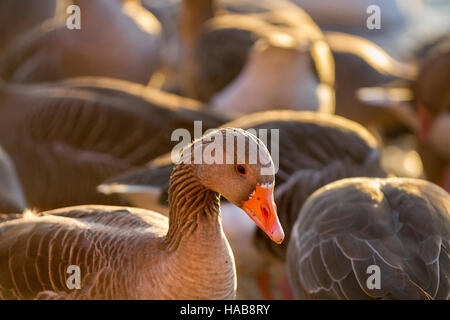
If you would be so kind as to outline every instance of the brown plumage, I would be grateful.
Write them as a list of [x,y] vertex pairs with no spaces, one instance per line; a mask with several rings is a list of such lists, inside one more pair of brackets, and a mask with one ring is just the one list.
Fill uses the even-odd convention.
[[[80,6],[81,16],[81,29],[69,30],[66,25],[66,21],[69,15],[64,12],[61,16],[50,19],[19,37],[11,43],[0,64],[0,75],[2,79],[11,82],[38,82],[59,80],[79,76],[99,76],[112,77],[146,84],[160,64],[160,54],[159,49],[161,28],[158,21],[151,13],[140,7],[139,2],[133,1],[128,2],[101,0],[97,1],[81,0],[74,0],[74,4]],[[100,29],[99,25],[106,26]]]
[[370,103],[392,110],[399,120],[418,136],[419,151],[422,158],[427,179],[442,186],[448,191],[450,190],[450,147],[448,149],[450,133],[450,89],[449,85],[450,77],[450,41],[448,35],[437,39],[424,46],[419,54],[418,71],[413,79],[408,78],[405,81],[385,87],[363,88],[359,93],[360,98],[367,101],[374,100]]
[[402,78],[413,79],[417,71],[414,65],[398,61],[394,59],[385,51],[373,42],[358,36],[336,32],[325,32],[325,37],[332,51],[335,60],[336,74],[335,84],[336,94],[336,114],[360,123],[366,126],[370,125],[375,127],[379,130],[392,129],[400,129],[404,126],[402,121],[392,116],[392,111],[385,108],[377,108],[369,106],[358,99],[356,93],[359,88],[364,87],[374,86],[394,81]]
[[[231,90],[243,100],[254,94],[261,95],[261,102],[249,101],[246,107],[233,109],[232,98],[222,99],[231,100],[227,110],[227,104],[224,100],[219,105],[222,110],[236,113],[240,109],[241,113],[266,110],[272,107],[291,108],[322,109],[332,113],[334,109],[334,68],[332,55],[320,29],[302,9],[288,1],[237,1],[230,1],[228,12],[215,11],[213,0],[192,1],[183,1],[183,9],[181,13],[183,69],[183,81],[186,94],[203,101],[211,101],[215,95],[234,84]],[[289,68],[281,67],[277,70],[276,66],[285,60],[286,56],[295,68],[296,74],[289,74]],[[270,48],[276,47],[278,50],[268,56],[262,46],[254,47],[259,39]],[[275,76],[274,70],[284,74],[280,83],[275,79],[270,84],[265,83]],[[291,38],[290,42],[282,44],[272,39],[281,35],[283,39]],[[269,99],[271,91],[277,97],[265,104],[263,96],[267,94]],[[311,94],[321,84],[322,96]],[[315,89],[302,91],[306,83]],[[253,71],[259,69],[266,70],[257,75]],[[245,79],[237,83],[242,71]],[[202,16],[197,12],[203,12]]]
[[[421,180],[405,178],[372,179],[366,178],[355,178],[337,181],[322,188],[312,195],[303,207],[295,224],[287,254],[287,268],[290,281],[297,298],[348,299],[450,299],[449,277],[450,273],[450,195],[434,184]],[[369,289],[366,284],[368,278],[373,272],[367,273],[367,269],[371,264],[380,267],[380,288]]]
[[131,167],[145,164],[153,158],[170,150],[177,143],[171,140],[172,131],[177,128],[185,128],[193,132],[194,120],[202,119],[204,128],[214,128],[226,121],[208,111],[201,111],[198,103],[192,100],[182,98],[139,85],[120,80],[104,79],[76,79],[61,83],[37,85],[1,85],[0,90],[0,142],[13,159],[29,205],[43,210],[72,205],[93,203],[102,204],[121,204],[118,198],[114,197],[110,199],[96,192],[95,187],[107,178]]
[[[267,148],[272,151],[272,133],[269,129],[279,129],[278,158],[272,153],[274,161],[279,167],[276,177],[275,201],[277,205],[279,217],[285,233],[286,241],[278,246],[273,246],[265,240],[260,230],[249,225],[247,219],[239,219],[239,210],[224,204],[222,211],[225,232],[234,252],[239,273],[253,275],[264,270],[276,261],[283,263],[287,244],[295,221],[301,208],[308,197],[316,190],[330,182],[344,178],[361,176],[382,177],[386,176],[379,163],[380,151],[377,141],[369,132],[356,123],[337,116],[317,113],[282,110],[284,111],[269,111],[247,115],[224,125],[248,129],[267,129]],[[165,205],[167,210],[167,197],[168,183],[171,166],[169,156],[163,156],[146,168],[135,169],[108,180],[99,189],[105,192],[121,194],[134,205],[149,209],[162,209]]]
[[[196,141],[183,151],[181,160],[173,170],[169,194],[170,210],[169,221],[161,215],[141,209],[121,207],[93,206],[70,207],[47,212],[41,216],[18,219],[0,224],[0,297],[7,299],[53,298],[60,299],[231,299],[235,297],[235,274],[233,257],[220,223],[219,199],[221,194],[237,206],[243,206],[258,186],[274,182],[273,165],[266,147],[257,138],[242,131],[230,128],[214,132]],[[248,173],[245,178],[235,171],[235,164],[199,164],[187,163],[186,159],[193,159],[194,151],[215,141],[210,137],[243,138],[245,150],[234,141],[231,150],[224,149],[224,158],[232,151],[235,156],[239,152],[245,152],[247,161],[250,148],[255,147],[262,151],[261,163],[252,164],[244,163]],[[81,268],[81,289],[70,291],[66,285],[66,268],[72,264]],[[260,174],[263,167],[271,169],[272,174]],[[276,215],[275,211],[270,211],[270,215]]]
[[8,45],[8,44],[23,33],[47,19],[52,17],[55,13],[56,4],[56,0],[42,0],[38,2],[25,0],[3,0],[0,4],[0,55]]

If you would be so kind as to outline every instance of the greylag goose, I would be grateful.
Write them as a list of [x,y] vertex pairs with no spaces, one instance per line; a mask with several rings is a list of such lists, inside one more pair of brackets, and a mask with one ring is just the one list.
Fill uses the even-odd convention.
[[372,42],[364,38],[348,34],[336,32],[324,32],[328,44],[332,51],[335,62],[335,72],[336,108],[335,113],[339,115],[367,126],[375,127],[380,131],[397,130],[404,126],[403,122],[392,116],[392,111],[385,108],[375,108],[362,102],[357,96],[357,90],[362,87],[369,87],[378,85],[389,82],[393,82],[399,79],[413,79],[417,74],[417,69],[415,65],[409,63],[398,61],[392,57],[383,49]]
[[417,135],[421,143],[420,149],[424,162],[424,168],[428,179],[444,187],[447,191],[450,190],[450,150],[449,146],[450,128],[450,92],[449,88],[450,78],[450,41],[447,36],[428,48],[419,64],[419,70],[416,77],[411,80],[406,79],[403,87],[398,86],[390,87],[362,88],[359,93],[361,99],[370,101],[371,103],[393,109],[403,105],[403,112],[396,115]]
[[26,203],[23,194],[20,182],[16,173],[14,165],[12,161],[8,155],[0,145],[0,214],[5,213],[15,213],[22,212],[26,207]]
[[[368,34],[372,33],[376,36],[380,34],[391,30],[399,26],[405,19],[404,14],[400,7],[399,1],[383,1],[361,0],[357,1],[351,0],[341,0],[338,2],[333,2],[326,0],[290,0],[301,7],[311,15],[318,25],[329,30],[348,30],[354,33],[356,32]],[[365,24],[369,16],[368,9],[372,5],[377,5],[382,13],[382,28],[378,30],[365,29]]]
[[3,0],[0,4],[0,54],[8,45],[8,44],[21,34],[31,28],[54,16],[56,7],[56,0],[42,0],[38,2],[25,0]]
[[[64,208],[46,212],[40,216],[13,220],[0,224],[0,297],[7,299],[51,298],[62,299],[234,299],[236,282],[233,256],[222,230],[220,215],[220,195],[244,210],[258,226],[264,229],[273,241],[282,243],[284,235],[276,213],[276,207],[273,201],[274,179],[274,166],[268,150],[258,138],[239,129],[228,128],[214,131],[195,141],[181,152],[180,158],[172,173],[169,194],[170,215],[168,220],[158,213],[135,208],[100,206],[80,206]],[[80,289],[71,291],[66,284],[67,266],[77,266],[81,272]],[[209,163],[207,149],[212,147],[215,152],[213,163]],[[258,160],[254,163],[250,162],[252,152],[258,152]],[[202,163],[195,160],[200,149]]]
[[[278,160],[272,152],[276,166],[280,168],[276,174],[277,191],[275,193],[275,200],[287,240],[298,213],[307,197],[323,185],[342,178],[359,176],[380,177],[386,176],[379,164],[380,151],[376,140],[370,133],[358,124],[337,116],[308,112],[282,110],[278,111],[268,111],[245,116],[224,125],[248,129],[268,129],[267,146],[271,151],[272,143],[272,134],[270,129],[279,129],[279,158]],[[224,229],[235,255],[238,274],[257,275],[264,272],[270,266],[284,261],[285,246],[273,247],[262,239],[258,230],[244,218],[239,210],[226,203],[222,205]],[[155,160],[148,168],[133,169],[107,181],[99,187],[100,191],[107,194],[123,194],[133,205],[149,209],[167,207],[167,194],[169,177],[171,166],[170,157],[167,155]],[[263,294],[265,298],[272,297],[263,286]]]
[[[3,79],[10,82],[34,82],[51,81],[79,76],[105,76],[138,82],[144,84],[148,83],[154,71],[159,67],[160,55],[159,50],[161,26],[154,16],[140,6],[139,1],[118,1],[100,0],[96,1],[84,0],[73,0],[74,4],[80,7],[81,15],[81,30],[75,29],[71,30],[66,27],[66,21],[69,15],[65,13],[47,21],[26,33],[13,42],[7,50],[0,66],[0,74]],[[107,27],[99,28],[100,24]]]
[[[442,186],[445,190],[450,191],[450,84],[450,39],[447,37],[447,42],[433,49],[422,64],[418,76],[413,85],[415,108],[419,119],[420,129],[418,136],[422,142],[422,156],[425,160],[425,170],[429,179],[434,182]],[[436,158],[429,166],[427,161],[429,157]],[[438,161],[441,165],[436,165]]]
[[60,83],[24,85],[12,84],[0,85],[0,143],[13,159],[25,193],[28,204],[32,207],[47,210],[72,205],[95,203],[100,204],[125,204],[116,197],[109,198],[96,192],[96,186],[109,177],[135,166],[143,165],[157,156],[169,151],[177,143],[171,140],[171,133],[178,128],[185,128],[193,133],[195,120],[203,120],[203,128],[216,128],[226,120],[210,112],[201,110],[198,102],[162,92],[158,90],[121,80],[92,79],[76,79]]
[[293,229],[287,252],[287,270],[290,282],[297,298],[312,299],[450,299],[449,277],[450,273],[450,195],[439,187],[424,180],[405,178],[372,179],[368,178],[354,178],[341,180],[327,185],[314,193],[303,206]]
[[181,38],[184,69],[183,73],[184,93],[203,101],[211,101],[212,106],[227,112],[240,113],[266,110],[275,106],[296,109],[304,108],[334,112],[334,68],[332,55],[320,30],[306,13],[294,4],[284,1],[232,2],[241,9],[236,13],[221,13],[214,10],[215,1],[209,0],[193,1],[187,0],[182,3],[180,22],[182,30]]

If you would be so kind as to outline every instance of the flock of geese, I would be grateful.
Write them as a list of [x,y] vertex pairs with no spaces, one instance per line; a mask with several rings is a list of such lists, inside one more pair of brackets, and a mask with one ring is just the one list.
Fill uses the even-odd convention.
[[[398,62],[370,40],[343,33],[322,31],[309,15],[290,0],[185,0],[173,1],[129,0],[41,0],[38,7],[25,0],[2,0],[0,15],[8,10],[8,19],[0,19],[0,26],[22,14],[22,23],[1,28],[0,37],[0,299],[233,299],[242,297],[241,278],[253,278],[260,292],[256,297],[275,298],[269,274],[275,273],[282,299],[450,299],[450,39],[448,34],[434,42],[415,62]],[[382,167],[383,137],[405,131],[415,133],[427,180],[396,176]],[[180,159],[192,159],[197,148],[202,148],[218,138],[232,139],[231,150],[224,148],[222,154],[235,160],[231,163],[172,162],[171,153],[177,142],[171,140],[174,129],[186,129],[194,136],[194,122],[201,121],[203,130],[212,130],[183,148]],[[81,30],[66,29],[66,6],[76,3],[81,9]],[[67,267],[75,265],[82,270],[79,289],[67,288]],[[380,268],[381,286],[373,287],[367,285],[371,265]],[[278,130],[278,155],[268,153],[273,149],[272,129]],[[261,150],[257,164],[248,162],[248,150]],[[267,132],[267,140],[252,134],[248,129]],[[239,152],[247,155],[245,163],[236,163]]]

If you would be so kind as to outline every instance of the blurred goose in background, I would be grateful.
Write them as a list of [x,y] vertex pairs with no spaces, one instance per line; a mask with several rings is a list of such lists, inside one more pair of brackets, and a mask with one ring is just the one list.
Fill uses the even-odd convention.
[[332,113],[334,109],[334,68],[332,55],[320,30],[305,12],[295,5],[286,1],[265,1],[259,2],[241,1],[232,3],[239,7],[238,13],[215,10],[216,1],[208,0],[197,1],[187,0],[182,3],[180,15],[181,40],[183,68],[182,73],[182,82],[183,94],[205,101],[211,101],[211,106],[230,113],[246,113],[278,107],[298,109],[319,110]]
[[[224,125],[256,130],[267,129],[267,140],[263,139],[270,151],[274,147],[278,152],[272,151],[274,162],[279,169],[276,175],[277,190],[275,196],[279,217],[285,232],[286,240],[289,240],[291,229],[304,202],[310,194],[327,183],[347,177],[367,176],[372,177],[385,177],[379,163],[380,150],[377,142],[371,134],[358,124],[340,117],[326,114],[283,110],[269,111],[244,116]],[[268,279],[266,272],[270,266],[283,264],[285,249],[284,244],[276,248],[267,243],[260,233],[242,213],[240,209],[235,209],[225,202],[222,206],[222,217],[225,232],[235,255],[238,274],[257,276],[263,298],[268,299],[274,297],[267,286]],[[147,167],[134,169],[112,178],[98,187],[99,191],[108,194],[121,194],[134,205],[148,209],[159,209],[166,208],[163,212],[167,212],[167,195],[169,177],[172,166],[170,154],[157,159]],[[263,131],[258,134],[261,139]]]
[[0,3],[0,56],[3,51],[12,41],[23,33],[55,15],[55,11],[57,4],[57,0],[42,0],[38,1],[20,0],[2,0]]
[[428,179],[443,186],[446,190],[450,190],[450,147],[450,86],[450,40],[448,35],[427,48],[423,54],[424,56],[419,63],[419,71],[414,79],[372,88],[363,88],[358,91],[359,98],[367,103],[392,110],[394,115],[416,134],[419,139],[419,148],[424,164],[424,168]]
[[[297,299],[450,299],[449,279],[450,275],[450,195],[439,187],[424,180],[404,178],[372,179],[367,177],[341,180],[327,185],[314,193],[303,206],[293,229],[287,252],[287,270],[290,282]],[[374,273],[374,266],[378,267],[380,279],[379,287],[370,288],[366,283],[377,284],[369,279]]]
[[0,214],[5,213],[18,213],[24,211],[26,207],[26,202],[24,198],[20,182],[17,175],[14,165],[8,154],[7,154],[0,145]]
[[337,32],[324,32],[328,44],[332,50],[335,61],[335,66],[336,114],[370,127],[382,133],[402,129],[404,122],[392,116],[392,111],[385,108],[374,108],[360,100],[357,95],[358,89],[365,87],[380,85],[389,82],[393,82],[399,79],[414,79],[417,75],[417,67],[411,63],[399,61],[390,56],[387,52],[373,42],[358,36]]
[[[341,0],[338,2],[332,2],[325,0],[290,0],[304,9],[316,22],[322,28],[328,30],[337,30],[354,33],[357,32],[370,34],[371,32],[376,35],[382,34],[388,32],[404,23],[404,19],[397,0]],[[366,22],[369,15],[367,8],[372,5],[377,5],[382,13],[382,28],[378,29],[366,29]],[[413,6],[418,1],[408,1]]]
[[[0,224],[0,297],[7,299],[235,299],[236,281],[233,255],[221,227],[220,202],[221,196],[245,210],[273,241],[282,243],[284,235],[276,214],[276,207],[273,201],[274,167],[268,151],[262,142],[254,136],[238,129],[229,128],[215,131],[204,137],[195,141],[183,151],[180,161],[173,169],[169,192],[170,220],[155,212],[134,208],[102,206],[76,206],[45,212],[38,216],[30,216]],[[254,164],[234,162],[229,164],[195,164],[186,160],[193,159],[195,150],[217,142],[216,139],[233,139],[232,150],[223,147],[223,162],[230,155],[244,154],[248,160],[249,150],[259,150],[260,160]],[[80,290],[68,290],[65,279],[66,268],[71,265],[78,265],[83,274]],[[262,173],[263,168],[268,169],[271,173]]]
[[66,27],[66,21],[70,14],[64,13],[47,21],[24,34],[11,43],[0,63],[0,77],[9,82],[35,82],[52,81],[79,76],[105,76],[128,80],[144,84],[148,83],[152,75],[160,67],[160,40],[161,26],[154,16],[142,7],[138,0],[126,1],[112,0],[74,0],[72,3],[80,7],[81,17],[81,30],[75,29],[71,30]]
[[29,85],[7,84],[0,85],[0,143],[14,160],[29,206],[43,210],[56,208],[64,206],[91,203],[104,204],[124,204],[116,197],[110,198],[96,192],[96,186],[108,178],[132,167],[143,165],[157,156],[170,151],[177,142],[171,140],[172,131],[179,128],[186,128],[193,134],[195,120],[202,120],[203,128],[215,128],[226,122],[226,118],[214,114],[210,111],[200,109],[200,103],[191,99],[183,98],[135,83],[114,79],[83,78],[50,84]]
[[[360,36],[375,43],[385,49],[390,55],[402,60],[413,58],[412,54],[417,45],[450,31],[450,5],[449,1],[429,0],[341,0],[337,2],[331,2],[327,0],[290,0],[305,10],[324,31],[337,31]],[[379,16],[380,27],[371,26],[376,20]]]

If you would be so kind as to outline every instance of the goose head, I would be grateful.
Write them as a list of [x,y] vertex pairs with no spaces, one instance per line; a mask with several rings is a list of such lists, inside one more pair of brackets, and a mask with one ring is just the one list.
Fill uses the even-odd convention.
[[281,243],[284,238],[284,233],[279,221],[273,195],[275,172],[273,161],[264,143],[252,134],[240,129],[226,128],[227,129],[214,130],[191,144],[182,151],[178,163],[188,163],[192,166],[193,174],[203,186],[219,194],[238,207],[244,210],[247,215],[276,243]]

